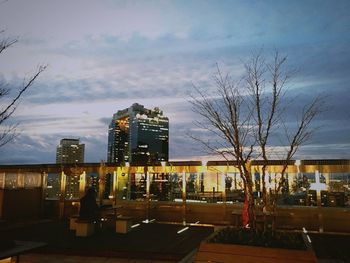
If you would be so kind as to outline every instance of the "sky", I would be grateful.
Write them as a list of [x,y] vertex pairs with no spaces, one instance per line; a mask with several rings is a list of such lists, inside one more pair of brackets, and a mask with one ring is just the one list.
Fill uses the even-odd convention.
[[15,140],[0,148],[0,164],[54,163],[59,140],[66,137],[79,138],[85,145],[85,162],[99,162],[106,159],[108,126],[114,112],[138,103],[148,108],[160,107],[170,119],[169,152],[171,160],[198,160],[206,153],[186,133],[197,131],[193,121],[199,118],[191,109],[188,96],[193,92],[193,83],[208,91],[214,89],[213,77],[217,65],[235,78],[240,78],[244,72],[243,64],[254,51],[261,50],[268,57],[274,49],[288,56],[288,66],[298,69],[290,83],[290,92],[298,96],[293,109],[298,110],[305,101],[318,94],[325,94],[327,101],[327,110],[315,122],[316,133],[310,141],[301,148],[295,157],[301,159],[350,159],[350,50],[350,1],[301,0],[289,1],[175,1],[59,0],[9,0],[0,2],[0,29],[5,30],[0,37],[17,37],[20,41],[0,55],[0,80],[6,82],[15,91],[35,70],[39,65],[49,65],[32,87],[25,93],[11,122],[19,124],[20,134]]

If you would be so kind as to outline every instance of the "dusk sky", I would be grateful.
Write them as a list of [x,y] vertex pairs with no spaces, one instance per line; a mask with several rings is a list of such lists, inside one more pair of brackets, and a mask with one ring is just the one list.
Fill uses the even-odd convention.
[[318,128],[314,137],[301,149],[296,158],[305,159],[350,159],[350,1],[305,1],[146,1],[30,0],[0,0],[0,29],[6,30],[1,36],[19,37],[18,43],[0,55],[0,80],[5,81],[15,88],[22,84],[23,78],[31,75],[39,64],[49,64],[47,69],[24,96],[12,120],[20,125],[21,134],[13,141],[0,149],[0,164],[55,163],[56,145],[65,137],[79,138],[85,145],[85,162],[99,162],[106,159],[108,125],[114,113],[137,102],[148,108],[160,107],[170,119],[170,160],[187,160],[200,158],[201,151],[185,133],[197,131],[193,121],[197,117],[192,111],[188,101],[193,83],[209,91],[214,88],[212,79],[217,63],[224,71],[239,79],[244,70],[242,64],[255,50],[262,50],[268,57],[276,48],[281,53],[288,56],[288,65],[299,70],[289,84],[291,93],[299,96],[295,103],[295,108],[317,94],[326,94],[328,110],[314,123]]

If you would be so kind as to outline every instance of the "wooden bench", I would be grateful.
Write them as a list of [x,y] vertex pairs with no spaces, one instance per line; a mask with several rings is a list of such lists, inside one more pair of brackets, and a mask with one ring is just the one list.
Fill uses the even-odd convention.
[[131,230],[132,222],[132,218],[130,217],[120,216],[116,218],[116,233],[122,233],[124,234],[130,231]]
[[78,219],[76,221],[76,236],[83,237],[85,237],[93,235],[95,231],[95,221],[93,220]]

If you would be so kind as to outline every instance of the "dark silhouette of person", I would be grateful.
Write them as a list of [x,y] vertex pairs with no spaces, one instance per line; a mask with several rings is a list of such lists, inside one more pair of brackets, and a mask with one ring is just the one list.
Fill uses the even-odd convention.
[[85,196],[80,199],[80,204],[79,219],[88,220],[99,220],[99,208],[96,202],[96,193],[95,189],[91,187],[87,189]]

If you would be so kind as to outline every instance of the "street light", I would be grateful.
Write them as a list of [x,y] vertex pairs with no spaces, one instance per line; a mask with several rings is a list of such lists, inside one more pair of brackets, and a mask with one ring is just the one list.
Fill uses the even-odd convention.
[[161,166],[164,168],[166,165],[166,161],[161,161]]

